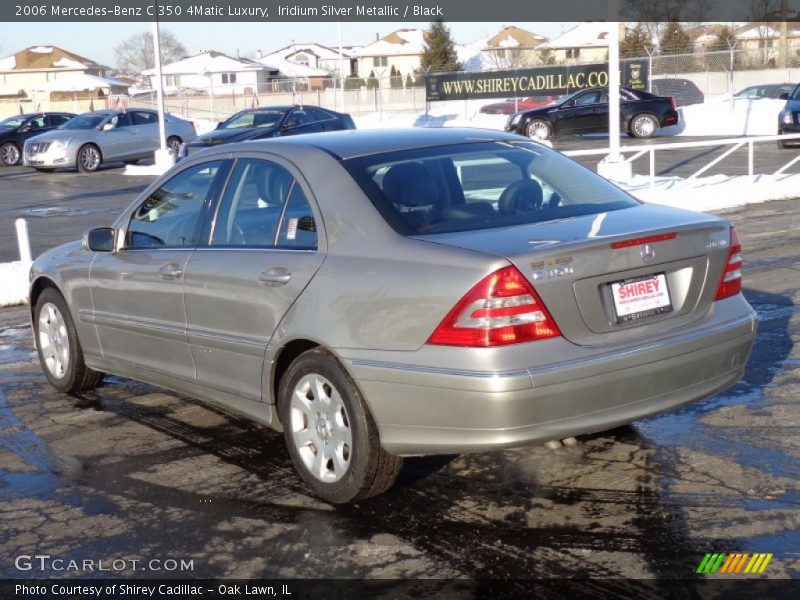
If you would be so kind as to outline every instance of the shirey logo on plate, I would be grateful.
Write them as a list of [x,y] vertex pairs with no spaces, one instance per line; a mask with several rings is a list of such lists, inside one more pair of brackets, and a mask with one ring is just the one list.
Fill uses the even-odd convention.
[[697,574],[762,574],[773,557],[773,553],[760,553],[735,552],[731,553],[706,553],[696,570]]

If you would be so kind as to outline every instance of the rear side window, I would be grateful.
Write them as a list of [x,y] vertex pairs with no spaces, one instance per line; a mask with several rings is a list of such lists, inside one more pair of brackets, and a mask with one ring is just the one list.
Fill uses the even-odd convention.
[[637,206],[638,202],[605,180],[556,152],[531,142],[474,143],[422,149],[344,160],[345,166],[389,224],[400,234],[416,235],[498,228],[591,214]]
[[137,111],[132,113],[132,119],[134,125],[141,125],[156,124],[158,121],[158,117],[156,113],[142,112]]

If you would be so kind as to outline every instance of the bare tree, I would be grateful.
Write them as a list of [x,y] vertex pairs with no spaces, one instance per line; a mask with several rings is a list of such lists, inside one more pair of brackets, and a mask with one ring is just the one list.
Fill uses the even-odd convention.
[[[148,32],[141,32],[127,37],[114,48],[117,66],[121,71],[139,74],[143,71],[155,67],[155,55],[152,35]],[[186,56],[187,50],[169,30],[160,30],[161,63],[169,63]]]

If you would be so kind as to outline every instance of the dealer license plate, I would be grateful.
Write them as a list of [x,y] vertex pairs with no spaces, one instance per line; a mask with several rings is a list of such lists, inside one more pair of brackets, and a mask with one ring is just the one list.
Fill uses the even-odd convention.
[[655,275],[630,279],[612,283],[611,288],[617,320],[617,323],[629,322],[658,315],[671,311],[672,307],[665,274],[661,273]]

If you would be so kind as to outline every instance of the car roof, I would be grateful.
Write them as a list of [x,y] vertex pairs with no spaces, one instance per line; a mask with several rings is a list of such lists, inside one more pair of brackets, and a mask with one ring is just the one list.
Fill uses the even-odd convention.
[[466,143],[501,141],[525,141],[518,135],[489,130],[447,127],[449,128],[421,128],[365,130],[347,130],[281,138],[277,139],[249,141],[238,144],[239,148],[251,150],[260,145],[265,150],[279,146],[315,148],[326,152],[340,159],[347,159],[364,156],[428,147],[443,146]]

